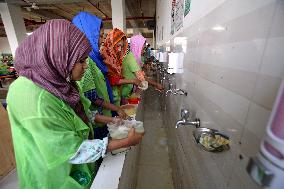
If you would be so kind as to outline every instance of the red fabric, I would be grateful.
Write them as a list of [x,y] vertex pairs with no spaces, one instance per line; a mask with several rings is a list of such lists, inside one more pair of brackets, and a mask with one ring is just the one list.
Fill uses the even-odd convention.
[[121,78],[120,77],[112,76],[108,76],[109,81],[111,86],[119,85],[118,84]]

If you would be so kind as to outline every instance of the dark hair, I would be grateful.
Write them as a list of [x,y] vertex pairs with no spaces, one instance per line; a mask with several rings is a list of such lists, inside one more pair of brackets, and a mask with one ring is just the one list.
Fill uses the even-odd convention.
[[103,25],[103,20],[101,23],[100,29],[103,29],[104,23]]

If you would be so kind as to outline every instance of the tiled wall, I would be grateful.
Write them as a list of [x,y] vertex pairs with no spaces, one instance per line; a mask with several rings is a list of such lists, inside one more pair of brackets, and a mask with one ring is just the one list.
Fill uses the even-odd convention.
[[[176,188],[200,188],[204,189],[211,188],[250,189],[259,188],[249,177],[245,170],[248,158],[257,154],[260,140],[264,134],[276,94],[284,74],[284,0],[209,0],[207,4],[198,0],[192,0],[191,12],[184,20],[184,27],[173,36],[168,33],[164,33],[165,39],[157,41],[159,45],[166,46],[166,42],[170,39],[171,51],[185,51],[184,74],[176,74],[175,80],[177,87],[187,90],[189,94],[187,97],[179,96],[165,97],[164,114],[164,122],[168,129],[171,162],[173,167]],[[223,153],[213,153],[205,152],[198,148],[194,142],[192,135],[193,127],[185,126],[175,129],[175,123],[180,117],[180,111],[182,107],[188,108],[201,119],[202,126],[218,129],[228,134],[231,138],[231,150]],[[171,1],[157,0],[157,15],[166,15],[165,11],[171,11],[160,8]],[[158,28],[166,27],[165,32],[169,32],[168,27],[170,20],[157,20]],[[213,30],[213,26],[221,26],[225,29],[221,31]],[[181,40],[186,46],[180,49]]]

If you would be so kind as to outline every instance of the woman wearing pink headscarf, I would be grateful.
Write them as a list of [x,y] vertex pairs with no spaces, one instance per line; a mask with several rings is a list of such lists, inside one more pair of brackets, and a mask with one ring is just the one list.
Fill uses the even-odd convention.
[[[141,35],[136,35],[130,38],[130,50],[124,58],[123,60],[122,67],[122,73],[124,78],[128,79],[132,79],[136,78],[142,81],[146,80],[149,84],[153,85],[156,89],[161,90],[163,90],[163,86],[146,77],[144,72],[143,72],[141,68],[142,64],[141,57],[146,42],[146,38],[145,38]],[[133,91],[133,85],[131,84],[124,84],[122,90],[122,98],[125,103],[125,99],[130,98],[131,94]]]
[[51,188],[58,189],[82,189],[89,188],[95,175],[95,166],[94,162],[101,157],[104,157],[107,151],[111,151],[120,148],[135,145],[141,140],[142,136],[135,133],[133,129],[126,139],[116,140],[108,140],[108,137],[101,140],[95,139],[91,122],[93,122],[95,117],[95,113],[89,111],[90,102],[79,92],[75,81],[77,81],[81,79],[87,66],[86,59],[91,49],[89,42],[83,33],[68,21],[59,19],[50,21],[43,25],[26,38],[16,50],[15,63],[15,67],[20,77],[10,86],[7,101],[8,105],[7,109],[11,126],[20,188],[25,189]]

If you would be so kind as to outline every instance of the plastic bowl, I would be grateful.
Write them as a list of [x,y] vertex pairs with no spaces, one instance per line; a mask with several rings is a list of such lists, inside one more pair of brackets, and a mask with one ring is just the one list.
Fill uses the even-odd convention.
[[128,98],[128,103],[131,104],[139,104],[140,100],[140,98],[130,98],[129,100]]

